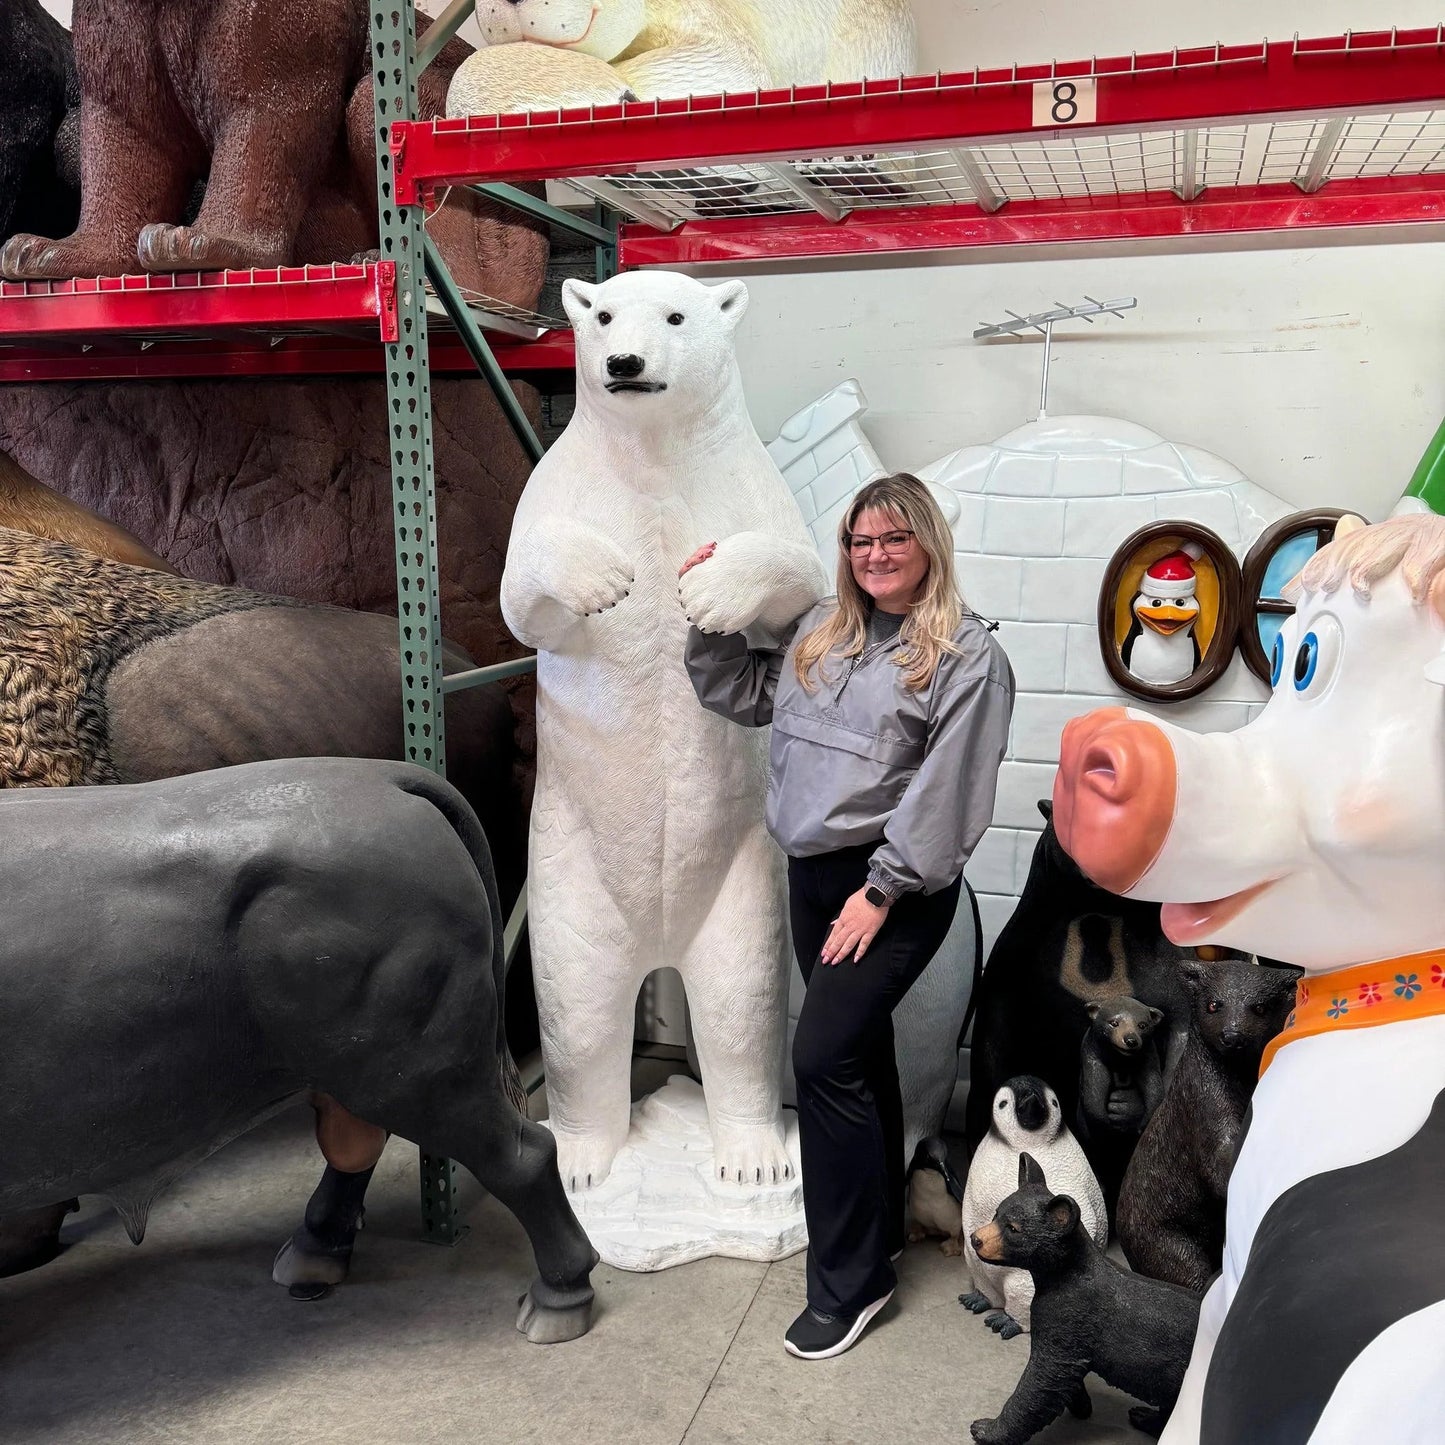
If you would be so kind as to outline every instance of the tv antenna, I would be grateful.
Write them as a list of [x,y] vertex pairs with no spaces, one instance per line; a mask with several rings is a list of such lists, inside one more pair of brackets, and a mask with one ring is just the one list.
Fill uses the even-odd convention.
[[1104,314],[1121,316],[1124,311],[1137,307],[1137,298],[1130,297],[1109,301],[1100,301],[1086,295],[1085,302],[1070,307],[1056,301],[1053,309],[1022,316],[1006,309],[1007,321],[981,325],[971,335],[976,340],[1037,330],[1044,336],[1044,351],[1038,420],[1046,418],[1053,328],[1057,323],[1077,319],[1086,321],[1092,326],[1095,317]]

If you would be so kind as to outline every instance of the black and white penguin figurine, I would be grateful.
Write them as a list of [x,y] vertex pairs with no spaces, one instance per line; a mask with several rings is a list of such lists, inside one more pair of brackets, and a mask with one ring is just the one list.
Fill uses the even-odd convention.
[[1108,1225],[1102,1191],[1082,1149],[1064,1121],[1056,1092],[1036,1076],[1020,1075],[1007,1080],[994,1095],[989,1131],[976,1148],[967,1178],[962,1215],[965,1259],[974,1289],[959,1299],[972,1312],[986,1315],[984,1322],[1006,1339],[1029,1329],[1034,1283],[1028,1271],[980,1260],[970,1236],[992,1220],[999,1203],[1017,1189],[1020,1155],[1027,1151],[1046,1171],[1052,1187],[1076,1200],[1084,1230],[1102,1248],[1106,1246]]
[[937,1136],[930,1136],[919,1141],[909,1167],[908,1186],[909,1209],[912,1221],[907,1239],[912,1244],[931,1236],[942,1236],[940,1249],[945,1256],[962,1255],[962,1205],[965,1188],[951,1166],[945,1141]]
[[1145,572],[1139,590],[1131,603],[1132,622],[1121,648],[1121,659],[1130,674],[1148,684],[1165,685],[1182,681],[1200,666],[1201,654],[1194,628],[1199,616],[1195,563],[1203,551],[1194,543],[1156,560]]

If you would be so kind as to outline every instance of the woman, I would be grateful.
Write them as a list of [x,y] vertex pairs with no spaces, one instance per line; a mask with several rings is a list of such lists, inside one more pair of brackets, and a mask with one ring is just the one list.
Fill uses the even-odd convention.
[[[837,594],[801,617],[783,650],[751,650],[743,636],[689,633],[685,659],[702,705],[747,726],[772,725],[767,827],[788,856],[791,936],[808,989],[793,1045],[809,1249],[808,1306],[786,1333],[786,1350],[804,1359],[830,1358],[848,1349],[890,1297],[897,1281],[891,1264],[904,1245],[903,1118],[890,1014],[942,944],[953,918],[964,864],[989,823],[1012,710],[1014,681],[1007,658],[982,621],[964,607],[954,575],[951,534],[935,501],[918,479],[902,474],[869,483],[855,497],[840,523]],[[706,565],[716,543],[699,548],[680,569]]]

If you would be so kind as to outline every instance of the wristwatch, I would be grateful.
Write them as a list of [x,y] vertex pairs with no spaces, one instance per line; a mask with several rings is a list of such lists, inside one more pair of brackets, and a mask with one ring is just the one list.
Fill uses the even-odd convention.
[[864,896],[869,903],[876,907],[885,908],[890,906],[894,900],[890,895],[879,888],[871,884],[866,887]]

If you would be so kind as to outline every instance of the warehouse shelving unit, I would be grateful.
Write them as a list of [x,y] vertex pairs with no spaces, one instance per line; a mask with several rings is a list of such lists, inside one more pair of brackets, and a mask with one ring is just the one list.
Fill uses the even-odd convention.
[[802,263],[826,258],[948,250],[964,254],[1001,246],[1209,239],[1289,231],[1292,237],[1445,221],[1445,27],[1210,47],[1043,65],[554,112],[398,124],[394,137],[398,201],[411,206],[440,184],[562,179],[620,211],[619,266]]
[[[159,274],[31,283],[0,282],[0,382],[327,375],[382,372],[382,345],[398,339],[396,264],[384,262],[171,275]],[[491,345],[504,372],[514,375],[572,369],[570,334],[535,316],[483,310],[478,323],[492,331]],[[475,363],[445,313],[432,316],[434,370],[471,372]]]
[[[443,187],[465,185],[582,236],[596,248],[596,276],[639,266],[736,267],[901,261],[925,253],[992,259],[1020,247],[1256,244],[1445,234],[1445,27],[1195,49],[513,116],[418,121],[416,77],[472,12],[472,0],[454,0],[417,45],[414,0],[397,0],[372,12],[381,260],[371,264],[0,286],[0,381],[385,373],[392,444],[393,508],[406,739],[410,759],[442,773],[445,744],[441,664],[430,383],[434,371],[480,369],[534,460],[542,450],[505,377],[571,369],[570,335],[548,318],[466,306],[426,235],[425,216]],[[423,1156],[423,1211],[428,1238],[458,1238],[452,1163]],[[548,207],[518,186],[559,180],[593,204],[590,217]],[[518,672],[526,661],[467,675],[468,684]],[[515,946],[521,913],[508,924],[508,947]]]

